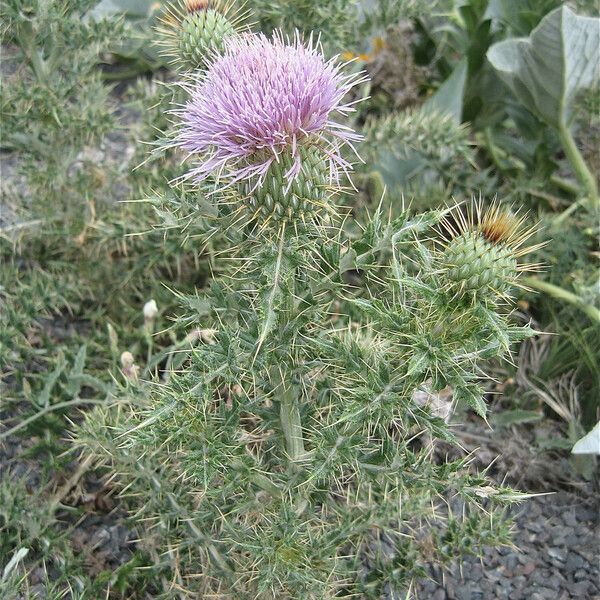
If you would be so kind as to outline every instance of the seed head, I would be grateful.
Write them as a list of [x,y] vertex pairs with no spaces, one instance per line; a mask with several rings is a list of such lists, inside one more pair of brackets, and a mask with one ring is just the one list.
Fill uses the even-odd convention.
[[138,381],[139,369],[135,363],[133,355],[128,351],[126,351],[121,354],[120,360],[122,368],[123,373],[127,379],[134,381]]

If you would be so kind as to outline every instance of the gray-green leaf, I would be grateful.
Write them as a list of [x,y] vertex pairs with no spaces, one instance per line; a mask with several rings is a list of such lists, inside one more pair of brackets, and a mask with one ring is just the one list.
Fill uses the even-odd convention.
[[569,123],[574,99],[580,91],[592,87],[598,80],[600,50],[600,19],[577,16],[565,5],[548,14],[533,31],[530,37],[506,40],[493,45],[488,51],[487,56],[489,61],[523,104],[550,124],[558,128]]

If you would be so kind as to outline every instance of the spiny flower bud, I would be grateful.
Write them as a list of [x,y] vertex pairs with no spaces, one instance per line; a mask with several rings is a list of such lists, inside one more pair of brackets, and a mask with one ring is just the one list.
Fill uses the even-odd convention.
[[361,74],[342,75],[341,66],[323,57],[319,44],[304,43],[298,35],[291,41],[277,32],[271,41],[262,34],[237,36],[227,39],[223,56],[214,57],[191,91],[191,99],[180,113],[182,122],[175,144],[202,160],[187,176],[200,182],[213,175],[228,186],[236,185],[242,198],[241,210],[250,209],[258,222],[290,220],[314,215],[339,184],[340,171],[348,172],[352,165],[342,156],[341,147],[360,138],[350,129],[332,120],[334,113],[344,116],[354,110],[353,102],[345,104],[343,100],[349,90],[361,80]]
[[497,294],[501,294],[507,291],[517,274],[517,262],[510,247],[493,245],[477,232],[466,232],[451,241],[446,248],[445,259],[447,268],[446,273],[447,278],[458,285],[461,292],[481,292],[492,291]]
[[469,294],[481,297],[505,297],[512,286],[516,285],[519,273],[526,270],[535,270],[539,265],[519,264],[520,257],[531,252],[539,246],[524,246],[525,242],[535,233],[535,228],[524,228],[525,216],[519,217],[495,203],[484,212],[480,201],[474,204],[474,209],[468,210],[466,216],[458,210],[453,211],[443,221],[443,225],[452,238],[443,245],[440,257],[441,269],[451,289],[459,295]]
[[329,172],[327,160],[319,149],[315,147],[307,146],[299,150],[300,160],[302,165],[300,174],[290,182],[285,176],[293,166],[294,160],[290,154],[283,154],[278,161],[271,164],[265,177],[264,184],[252,191],[250,183],[245,185],[250,209],[255,215],[257,219],[265,220],[271,218],[275,221],[286,221],[305,220],[311,218],[325,206],[328,198]]
[[249,13],[239,13],[235,11],[232,3],[224,0],[185,0],[170,6],[162,19],[158,31],[162,38],[161,44],[164,48],[164,54],[170,58],[175,66],[187,71],[204,68],[212,54],[223,52],[226,39],[240,31],[244,28],[243,23]]

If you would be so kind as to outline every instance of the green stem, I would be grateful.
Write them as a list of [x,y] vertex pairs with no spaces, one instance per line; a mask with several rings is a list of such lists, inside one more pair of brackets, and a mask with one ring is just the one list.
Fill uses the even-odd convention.
[[484,131],[484,137],[491,159],[494,164],[500,172],[504,172],[505,168],[495,146],[494,141],[493,143],[491,128],[487,126]]
[[[288,456],[293,464],[305,458],[305,452],[301,419],[299,405],[298,391],[291,381],[291,373],[284,374],[276,367],[274,373],[275,390],[279,397],[280,403],[280,419]],[[294,310],[295,284],[295,277],[289,277],[293,289],[284,289],[280,311],[279,320],[283,328],[290,319]],[[279,281],[287,267],[283,263],[283,256],[285,240],[285,228],[280,233],[281,237],[279,243],[273,294],[278,293],[282,291]],[[274,298],[268,303],[272,306]],[[261,336],[261,342],[265,337]]]
[[283,494],[281,489],[267,477],[261,473],[253,472],[250,474],[250,478],[253,483],[263,490],[267,492],[272,496],[276,498],[282,498]]
[[147,350],[147,357],[146,362],[147,368],[151,364],[153,355],[153,338],[152,331],[145,326],[145,335]]
[[572,195],[577,196],[580,194],[581,190],[579,186],[575,183],[566,179],[560,177],[556,175],[552,175],[549,180],[555,185],[560,188],[564,191]]
[[296,462],[302,459],[306,454],[304,446],[301,419],[299,408],[298,398],[293,386],[286,383],[280,375],[280,386],[279,390],[280,398],[280,418],[286,444],[286,449],[289,457],[292,462]]
[[575,306],[584,312],[589,318],[600,324],[600,310],[594,306],[587,303],[578,296],[564,289],[549,283],[533,277],[524,277],[520,280],[524,285],[545,293],[556,299],[566,302]]
[[596,211],[600,205],[600,199],[598,193],[598,187],[595,179],[577,147],[569,127],[565,123],[561,123],[558,130],[561,142],[566,155],[582,185],[583,185],[590,200],[591,206]]
[[578,200],[574,202],[566,209],[561,213],[555,217],[552,223],[552,227],[555,229],[560,226],[568,219],[570,215],[576,211],[582,205],[587,198],[583,197]]
[[52,404],[48,406],[9,429],[0,434],[0,440],[5,439],[17,432],[48,413],[58,410],[75,406],[87,404],[105,404],[104,400],[85,399],[77,398],[73,400]]

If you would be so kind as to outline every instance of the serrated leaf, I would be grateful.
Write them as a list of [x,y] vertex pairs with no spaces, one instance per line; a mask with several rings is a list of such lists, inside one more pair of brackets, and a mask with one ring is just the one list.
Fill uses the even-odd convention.
[[573,101],[582,90],[592,87],[598,79],[600,51],[600,19],[578,16],[564,5],[547,15],[533,31],[529,37],[506,40],[493,45],[487,53],[488,59],[499,75],[527,108],[555,127],[568,124],[572,113]]
[[355,270],[357,267],[356,262],[357,256],[355,250],[351,248],[340,258],[339,265],[339,273],[343,274],[348,271]]
[[486,403],[485,403],[483,390],[477,385],[466,385],[462,386],[455,387],[454,394],[455,398],[459,401],[463,401],[470,407],[480,416],[484,419],[486,417],[487,409]]
[[64,390],[72,397],[76,397],[79,393],[82,385],[81,376],[85,367],[86,355],[86,346],[84,343],[80,348],[75,358],[73,366],[68,374],[67,383]]
[[63,372],[66,366],[65,360],[61,357],[53,372],[48,375],[44,386],[40,394],[36,399],[35,404],[43,409],[50,405],[50,399],[52,391],[58,379]]

